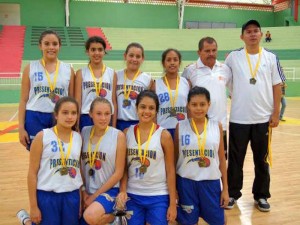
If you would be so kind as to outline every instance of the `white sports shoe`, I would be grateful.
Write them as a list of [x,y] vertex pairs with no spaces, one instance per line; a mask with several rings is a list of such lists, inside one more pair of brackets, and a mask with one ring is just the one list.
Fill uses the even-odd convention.
[[30,219],[29,215],[26,210],[22,209],[18,211],[16,215],[21,225],[26,225],[24,224],[28,221],[30,221]]

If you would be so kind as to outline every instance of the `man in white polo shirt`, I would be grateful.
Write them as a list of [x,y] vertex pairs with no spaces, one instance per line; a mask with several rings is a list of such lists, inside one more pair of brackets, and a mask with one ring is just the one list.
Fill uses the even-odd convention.
[[225,60],[225,64],[228,65],[231,71],[231,75],[228,79],[231,87],[231,107],[229,129],[229,148],[228,171],[228,184],[230,200],[228,209],[233,208],[236,201],[242,195],[241,191],[243,184],[243,165],[249,140],[252,148],[255,168],[255,177],[252,189],[253,196],[259,210],[265,212],[270,210],[270,206],[267,200],[271,196],[269,191],[270,185],[269,163],[267,162],[268,156],[268,149],[269,127],[273,128],[278,126],[281,94],[281,84],[285,79],[280,66],[277,56],[264,48],[260,47],[260,42],[263,35],[261,31],[260,24],[255,20],[251,20],[242,25],[242,33],[240,37],[245,43],[244,47],[231,52]]
[[226,84],[226,74],[230,73],[229,68],[224,64],[220,63],[217,59],[217,43],[215,39],[211,37],[204,37],[199,41],[198,46],[198,52],[199,58],[196,63],[191,64],[183,71],[182,76],[186,78],[190,83],[194,88],[194,86],[205,87],[210,93],[211,100],[211,104],[209,108],[208,115],[209,119],[215,120],[219,121],[222,125],[223,129],[224,145],[225,155],[227,158],[227,140],[226,136],[227,124],[227,107]]

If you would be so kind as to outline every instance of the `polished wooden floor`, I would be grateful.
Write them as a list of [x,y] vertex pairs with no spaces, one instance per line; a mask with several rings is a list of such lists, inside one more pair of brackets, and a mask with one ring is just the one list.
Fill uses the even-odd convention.
[[[300,130],[300,99],[287,99],[288,106],[285,114],[287,121],[280,123],[279,127],[273,130],[272,148],[273,150],[273,166],[271,170],[271,192],[272,196],[269,200],[271,207],[271,211],[267,213],[262,213],[255,208],[252,197],[251,190],[254,174],[252,155],[250,148],[247,154],[244,169],[244,182],[243,195],[238,201],[237,207],[231,210],[226,210],[228,224],[233,225],[265,225],[269,224],[276,225],[296,225],[300,224]],[[29,209],[26,180],[29,154],[20,144],[13,140],[8,143],[0,143],[0,225],[15,225],[19,224],[15,216],[17,211],[22,208]],[[5,105],[7,106],[0,106],[0,123],[9,120],[15,121],[16,106]],[[3,135],[5,127],[0,126],[0,140]],[[198,224],[206,224],[201,220]],[[16,130],[11,130],[10,133],[16,132]]]

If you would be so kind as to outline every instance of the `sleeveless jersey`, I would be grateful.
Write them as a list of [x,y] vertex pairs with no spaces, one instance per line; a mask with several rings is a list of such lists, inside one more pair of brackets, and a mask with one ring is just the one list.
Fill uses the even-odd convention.
[[[84,67],[83,69],[82,67],[82,104],[81,113],[84,114],[88,114],[90,110],[90,106],[92,101],[97,97],[96,92],[96,90],[93,78],[91,73],[88,67]],[[106,68],[102,77],[102,85],[99,96],[104,98],[108,100],[111,104],[112,108],[112,114],[114,111],[114,107],[112,101],[113,82],[114,76],[114,71],[112,68],[106,67]],[[100,79],[96,78],[97,85],[99,85]]]
[[[175,129],[176,126],[178,122],[179,121],[187,119],[187,108],[186,110],[187,102],[187,98],[189,91],[189,85],[186,79],[182,77],[180,77],[179,85],[178,90],[178,95],[176,103],[175,102],[176,115],[172,115],[170,114],[171,106],[170,97],[168,92],[168,88],[164,82],[164,79],[162,78],[156,80],[156,94],[158,95],[159,101],[159,111],[157,115],[157,123],[161,126],[168,129]],[[176,91],[175,90],[171,90],[172,96],[175,96]]]
[[[68,192],[79,189],[82,184],[82,180],[80,170],[80,157],[82,141],[80,134],[74,131],[72,133],[73,136],[71,154],[66,162],[66,166],[68,167],[68,175],[61,175],[60,172],[62,166],[58,139],[52,128],[48,129],[43,129],[43,150],[38,173],[37,186],[38,190],[48,191],[52,191],[57,193]],[[62,143],[65,156],[70,143]]]
[[[117,86],[116,90],[118,106],[118,119],[127,121],[134,120],[138,120],[138,118],[136,114],[136,99],[139,93],[144,90],[148,89],[151,81],[151,77],[150,75],[143,72],[137,76],[137,77],[133,83],[131,91],[128,99],[131,103],[127,106],[123,106],[124,94],[124,70],[121,70],[117,72]],[[131,87],[132,80],[127,79],[126,81],[127,89],[127,90]]]
[[[210,166],[205,168],[203,167],[199,167],[198,162],[200,155],[200,150],[198,146],[197,136],[192,129],[191,125],[189,120],[179,121],[179,157],[177,163],[177,174],[182,177],[197,181],[206,180],[215,180],[221,178],[221,173],[219,169],[219,158],[218,154],[220,138],[220,132],[218,122],[213,120],[208,120],[207,127],[207,136],[204,154],[210,161]],[[204,135],[202,131],[201,138],[202,139]]]
[[[160,127],[153,133],[150,143],[146,157],[145,165],[148,165],[146,174],[140,173],[139,169],[141,165],[140,158],[138,154],[138,144],[135,137],[134,130],[135,125],[133,125],[128,128],[126,136],[127,138],[127,156],[128,176],[128,180],[127,191],[128,193],[146,196],[164,195],[168,194],[164,156],[164,153],[161,144],[161,134],[164,128]],[[140,147],[144,150],[146,142]]]
[[[30,110],[35,111],[47,113],[52,113],[55,105],[49,97],[50,89],[49,85],[44,68],[39,59],[31,62],[30,63],[29,80],[30,78],[30,88],[29,97],[26,106],[26,110]],[[68,96],[68,91],[71,75],[71,66],[59,60],[60,63],[59,68],[56,85],[55,90],[54,88],[54,93],[60,97]],[[49,74],[51,82],[54,80],[55,70],[53,73]]]
[[[91,194],[95,193],[102,185],[106,183],[113,174],[115,170],[115,165],[117,145],[117,136],[120,131],[112,127],[109,127],[105,135],[102,139],[97,150],[94,164],[92,168],[95,172],[93,176],[88,175],[91,168],[89,164],[88,146],[89,142],[90,134],[93,126],[85,126],[82,131],[83,144],[82,151],[82,169],[85,179],[87,192]],[[91,151],[93,156],[93,151],[97,144],[91,145]],[[113,187],[119,187],[119,183],[118,183]]]

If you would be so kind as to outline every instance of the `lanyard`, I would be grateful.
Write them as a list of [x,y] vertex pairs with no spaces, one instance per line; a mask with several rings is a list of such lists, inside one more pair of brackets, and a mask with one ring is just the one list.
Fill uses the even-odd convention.
[[138,152],[142,166],[145,163],[146,157],[148,150],[149,144],[151,140],[155,125],[154,123],[153,123],[148,137],[144,151],[144,154],[142,154],[142,152],[140,136],[139,125],[137,128],[138,144]]
[[100,78],[100,81],[97,85],[96,79],[94,73],[90,64],[88,66],[92,76],[94,83],[97,97],[98,96],[100,95],[100,91],[102,87],[103,75],[105,71],[106,67],[103,63],[103,66]]
[[200,157],[202,158],[206,157],[204,155],[204,151],[206,142],[207,134],[207,118],[205,118],[204,126],[203,131],[204,135],[202,143],[201,140],[201,136],[200,136],[196,125],[193,119],[191,119],[192,123],[192,125],[196,133],[198,141],[198,147],[200,150]]
[[172,95],[171,89],[166,76],[165,74],[164,79],[167,85],[168,91],[170,98],[171,107],[174,108],[178,97],[179,82],[179,78],[177,75],[176,85],[175,92],[175,96]]
[[65,156],[63,149],[61,139],[60,141],[57,129],[57,126],[54,126],[54,131],[56,135],[58,140],[59,148],[60,152],[61,160],[62,167],[66,167],[66,162],[69,158],[71,151],[72,146],[73,132],[71,132],[70,136],[69,143],[67,151],[67,153]]
[[51,81],[50,76],[47,70],[46,71],[46,66],[45,61],[42,57],[42,64],[44,68],[47,80],[49,85],[50,91],[50,92],[54,92],[54,88],[55,90],[58,74],[59,66],[60,62],[57,60],[56,66],[55,73],[53,81],[53,84]]
[[91,140],[94,134],[95,129],[94,125],[93,127],[90,134],[88,146],[88,150],[89,164],[91,169],[93,167],[96,156],[97,151],[99,147],[100,143],[102,139],[105,135],[109,127],[110,126],[107,126],[104,132],[104,133],[99,139],[93,152],[91,150]]
[[128,100],[132,87],[133,84],[138,75],[139,75],[140,71],[138,70],[135,74],[132,81],[128,91],[127,92],[126,83],[127,77],[127,73],[128,72],[124,71],[124,83],[123,87],[124,91],[124,99],[127,100]]
[[255,67],[254,73],[252,67],[252,66],[248,52],[246,48],[245,49],[246,55],[248,66],[249,67],[252,78],[255,78],[260,64],[261,56],[261,48],[259,48],[259,57]]

